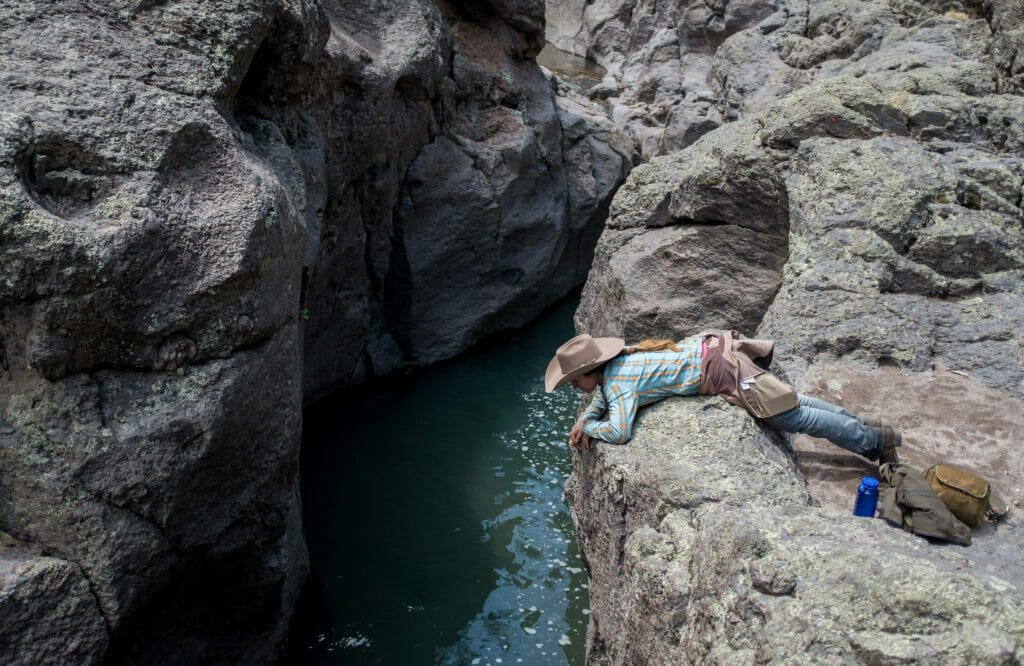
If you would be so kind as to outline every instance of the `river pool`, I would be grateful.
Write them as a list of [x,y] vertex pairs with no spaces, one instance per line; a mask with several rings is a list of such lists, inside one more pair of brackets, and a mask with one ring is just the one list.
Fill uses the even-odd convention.
[[305,664],[583,664],[588,601],[587,576],[577,550],[570,516],[561,492],[572,465],[566,442],[579,398],[570,388],[545,395],[542,384],[543,371],[555,348],[571,336],[575,299],[562,303],[525,330],[411,377],[324,399],[305,412],[302,472],[304,521],[313,569],[313,583],[305,594],[293,632],[290,662]]

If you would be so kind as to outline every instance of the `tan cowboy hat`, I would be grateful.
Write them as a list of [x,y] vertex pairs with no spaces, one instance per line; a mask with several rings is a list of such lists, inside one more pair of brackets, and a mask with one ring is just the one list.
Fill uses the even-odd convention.
[[619,354],[625,345],[624,340],[617,338],[594,338],[587,334],[582,334],[571,339],[558,348],[555,355],[549,363],[545,375],[545,390],[549,393],[575,378],[588,372]]

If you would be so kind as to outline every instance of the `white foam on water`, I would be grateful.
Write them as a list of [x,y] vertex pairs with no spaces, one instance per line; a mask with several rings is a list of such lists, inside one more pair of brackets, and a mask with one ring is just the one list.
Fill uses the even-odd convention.
[[344,637],[336,643],[339,647],[348,648],[360,648],[372,646],[372,642],[367,636],[357,635],[353,636]]

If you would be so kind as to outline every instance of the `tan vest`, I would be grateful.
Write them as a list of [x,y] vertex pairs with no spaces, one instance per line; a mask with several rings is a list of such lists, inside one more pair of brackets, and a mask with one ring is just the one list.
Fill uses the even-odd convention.
[[[703,332],[700,337],[707,341],[707,350],[702,363],[699,393],[720,396],[730,403],[743,407],[755,418],[766,418],[795,408],[799,405],[796,391],[789,385],[781,381],[764,368],[771,364],[774,348],[774,341],[753,339],[741,340],[737,331]],[[763,367],[754,361],[763,359]]]

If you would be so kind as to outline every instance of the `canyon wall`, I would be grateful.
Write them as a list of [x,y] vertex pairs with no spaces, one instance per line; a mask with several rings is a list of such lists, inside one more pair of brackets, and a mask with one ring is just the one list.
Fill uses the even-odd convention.
[[0,5],[0,91],[0,432],[1,644],[10,663],[266,663],[277,659],[308,563],[301,528],[298,464],[302,404],[328,391],[454,355],[488,333],[523,323],[583,281],[611,194],[631,168],[632,144],[591,102],[559,87],[532,61],[544,42],[542,2],[370,2],[299,0],[148,0],[37,2]]
[[[811,2],[596,2],[549,9],[549,35],[567,48],[592,54],[610,71],[598,96],[647,118],[662,98],[665,122],[625,125],[650,160],[636,168],[614,198],[576,318],[577,328],[595,335],[678,338],[718,326],[777,340],[776,369],[801,390],[873,417],[894,418],[904,433],[903,460],[922,466],[945,461],[975,469],[1015,502],[1009,519],[977,529],[971,547],[942,546],[850,514],[858,480],[877,471],[865,460],[805,435],[784,441],[720,400],[674,399],[641,413],[634,439],[625,448],[599,444],[594,452],[575,455],[575,472],[565,488],[592,581],[587,663],[759,663],[779,661],[1014,663],[1024,658],[1024,581],[1019,574],[1023,553],[1024,466],[1016,437],[1024,407],[1022,336],[1024,241],[1024,106],[1016,57],[1021,45],[1019,4],[894,1]],[[704,91],[722,126],[680,140],[670,118],[686,116]],[[704,64],[692,87],[662,77],[663,66],[686,73],[696,59]],[[647,77],[675,87],[663,98],[645,96]]]
[[326,46],[332,65],[323,69],[329,80],[295,85],[299,98],[272,105],[273,96],[256,87],[258,116],[302,133],[302,113],[331,112],[313,125],[324,130],[321,152],[303,157],[314,162],[303,171],[322,175],[323,182],[307,178],[304,187],[314,198],[302,298],[307,398],[396,370],[449,358],[489,333],[522,325],[584,280],[610,196],[631,168],[632,147],[627,137],[612,126],[599,107],[558,89],[532,61],[543,44],[543,7],[538,3],[413,3],[325,3],[332,32]]

